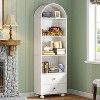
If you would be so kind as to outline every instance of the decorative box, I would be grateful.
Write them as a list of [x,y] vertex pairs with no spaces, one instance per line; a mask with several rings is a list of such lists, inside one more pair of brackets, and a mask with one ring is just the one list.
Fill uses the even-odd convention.
[[58,71],[58,66],[52,66],[54,67],[49,67],[49,73],[57,73]]
[[58,66],[59,70],[59,72],[64,72],[64,65],[63,64],[59,64]]
[[48,12],[44,12],[42,13],[42,17],[50,17],[48,18],[53,17],[53,13],[49,11]]
[[65,49],[63,48],[56,48],[58,49],[54,49],[55,53],[58,55],[64,55],[65,53]]

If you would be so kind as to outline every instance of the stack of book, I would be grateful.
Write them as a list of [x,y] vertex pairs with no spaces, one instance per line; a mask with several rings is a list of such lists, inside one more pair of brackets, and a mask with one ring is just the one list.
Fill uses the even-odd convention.
[[58,67],[50,67],[49,69],[49,73],[57,73],[58,71]]
[[42,55],[55,55],[55,52],[53,51],[42,51]]
[[65,53],[65,49],[63,48],[58,48],[54,49],[54,52],[58,55],[64,55]]

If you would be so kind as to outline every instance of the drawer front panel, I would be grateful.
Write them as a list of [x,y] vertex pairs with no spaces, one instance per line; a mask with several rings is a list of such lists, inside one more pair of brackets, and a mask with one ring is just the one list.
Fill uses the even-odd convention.
[[55,74],[46,74],[42,75],[41,81],[43,84],[47,84],[60,83],[67,83],[66,79],[67,81],[67,75],[64,73],[55,73],[57,74],[53,73]]
[[67,91],[67,84],[52,84],[50,85],[42,84],[41,89],[41,93],[42,95],[51,94],[55,94],[66,93]]

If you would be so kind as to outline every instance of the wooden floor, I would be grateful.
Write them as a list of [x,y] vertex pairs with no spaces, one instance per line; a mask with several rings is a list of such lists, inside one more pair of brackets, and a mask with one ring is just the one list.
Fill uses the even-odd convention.
[[45,98],[43,99],[39,99],[39,97],[31,97],[27,99],[29,100],[93,100],[88,98],[87,98],[75,95],[71,95],[73,94],[69,95],[71,94],[64,96],[65,97],[57,96],[45,96]]

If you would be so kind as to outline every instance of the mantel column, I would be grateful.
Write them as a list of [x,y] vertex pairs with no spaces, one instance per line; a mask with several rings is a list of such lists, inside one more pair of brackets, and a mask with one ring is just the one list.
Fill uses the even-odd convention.
[[0,40],[0,48],[1,50],[0,55],[0,59],[4,60],[4,90],[1,96],[2,97],[6,97],[19,96],[18,85],[17,77],[16,73],[17,75],[16,70],[16,48],[18,44],[19,46],[20,42],[19,40]]

